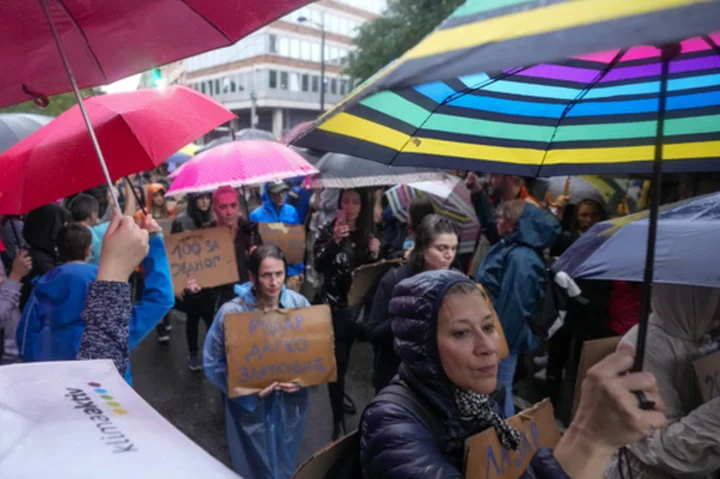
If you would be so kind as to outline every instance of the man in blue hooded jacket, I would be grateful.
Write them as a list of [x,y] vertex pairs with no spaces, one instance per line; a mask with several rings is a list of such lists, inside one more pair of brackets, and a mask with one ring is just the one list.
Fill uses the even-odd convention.
[[557,218],[548,212],[523,199],[516,199],[502,204],[498,210],[497,223],[498,234],[502,239],[489,250],[476,275],[477,280],[486,290],[496,310],[506,337],[510,355],[501,361],[498,368],[498,380],[505,385],[507,397],[505,404],[506,417],[513,416],[512,385],[519,354],[531,351],[536,347],[537,341],[529,325],[545,299],[546,284],[548,280],[543,252],[552,245],[561,233],[561,225]]
[[[300,225],[301,221],[297,211],[293,206],[287,203],[288,185],[283,181],[274,181],[266,184],[267,198],[262,205],[251,212],[249,218],[250,222],[263,223],[281,223],[289,225]],[[304,263],[288,264],[287,281],[286,283],[289,289],[298,292],[304,281],[305,266]]]
[[[23,311],[22,317],[17,329],[17,340],[21,358],[27,362],[42,361],[75,360],[85,327],[81,315],[86,303],[89,285],[97,276],[98,266],[87,263],[90,253],[92,238],[88,229],[79,224],[71,224],[63,227],[58,236],[57,245],[62,265],[35,279],[32,293]],[[133,306],[129,335],[129,349],[133,350],[174,305],[174,296],[170,270],[162,235],[162,230],[150,216],[144,220],[142,227],[150,233],[148,254],[142,263],[145,274],[145,291],[142,300]],[[113,230],[123,217],[116,213],[108,229]],[[129,366],[124,377],[128,383],[133,384]]]

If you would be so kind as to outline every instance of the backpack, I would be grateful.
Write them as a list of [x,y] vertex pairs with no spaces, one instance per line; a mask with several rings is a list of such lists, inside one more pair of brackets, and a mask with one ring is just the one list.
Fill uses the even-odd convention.
[[[314,454],[310,459],[300,466],[293,476],[293,479],[363,479],[362,469],[360,459],[360,447],[361,433],[358,429]],[[420,419],[424,426],[431,431],[440,448],[444,448],[444,439],[443,424],[408,388],[401,384],[392,384],[381,390],[368,406],[380,402],[390,402],[401,406],[411,412]],[[362,416],[359,424],[363,422]]]

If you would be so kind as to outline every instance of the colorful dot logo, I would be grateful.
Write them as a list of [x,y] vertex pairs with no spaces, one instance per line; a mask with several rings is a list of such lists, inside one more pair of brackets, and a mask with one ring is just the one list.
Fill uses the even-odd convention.
[[127,410],[122,408],[120,404],[114,400],[114,398],[110,395],[106,389],[102,388],[102,384],[95,382],[91,382],[87,385],[93,388],[94,392],[98,394],[100,398],[104,400],[108,406],[110,406],[115,413],[121,415],[127,414]]

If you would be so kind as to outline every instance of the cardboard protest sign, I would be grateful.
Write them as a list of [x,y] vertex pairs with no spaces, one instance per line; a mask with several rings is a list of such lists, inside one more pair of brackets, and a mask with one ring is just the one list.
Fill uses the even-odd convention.
[[176,429],[137,394],[118,373],[112,361],[106,360],[84,361],[44,362],[1,366],[0,371],[0,475],[3,479],[19,479],[45,477],[83,479],[119,479],[169,476],[174,479],[215,478],[238,478],[235,474]]
[[487,302],[494,318],[494,322],[495,330],[497,331],[500,338],[500,343],[498,349],[498,355],[499,359],[503,359],[509,357],[509,350],[504,332],[498,316],[494,307],[482,285],[478,283],[476,284],[477,288],[481,291],[488,300]]
[[704,403],[716,397],[720,396],[720,351],[715,352],[702,357],[694,362],[693,364],[697,377],[702,396]]
[[531,408],[521,412],[507,421],[520,432],[522,436],[520,447],[517,451],[511,451],[503,448],[493,427],[467,439],[465,443],[466,455],[465,475],[466,479],[517,479],[525,472],[536,451],[541,448],[554,448],[560,440],[560,435],[556,425],[552,406],[549,400],[545,399]]
[[259,223],[258,230],[264,244],[268,244],[276,246],[282,250],[286,258],[288,264],[296,264],[304,262],[304,258],[306,246],[305,237],[305,230],[303,225],[288,225],[281,223]]
[[581,386],[587,372],[590,368],[615,351],[622,338],[620,335],[616,337],[585,341],[583,344],[576,380],[572,415],[573,417],[579,405],[581,393]]
[[160,219],[156,220],[156,221],[163,231],[163,235],[166,237],[170,235],[171,233],[173,218],[163,218],[165,219]]
[[366,265],[361,266],[355,269],[352,274],[353,278],[353,282],[348,293],[348,306],[357,306],[363,304],[368,294],[376,283],[381,279],[383,275],[391,269],[400,265],[404,262],[402,259],[395,259],[393,260],[381,261]]
[[359,430],[346,435],[340,439],[332,443],[327,445],[315,453],[296,470],[291,479],[312,479],[337,477],[340,474],[335,474],[335,468],[339,467],[348,466],[344,462],[338,463],[347,454],[351,452],[351,448],[357,445]]
[[165,245],[171,269],[174,291],[177,296],[183,291],[189,279],[195,279],[200,287],[205,288],[239,282],[234,243],[230,227],[212,228],[185,232],[165,237]]
[[334,351],[334,339],[331,314],[327,304],[305,308],[272,311],[264,313],[260,311],[229,314],[224,317],[225,335],[225,346],[228,365],[228,395],[232,398],[256,393],[275,382],[296,382],[302,387],[336,381],[337,372]]

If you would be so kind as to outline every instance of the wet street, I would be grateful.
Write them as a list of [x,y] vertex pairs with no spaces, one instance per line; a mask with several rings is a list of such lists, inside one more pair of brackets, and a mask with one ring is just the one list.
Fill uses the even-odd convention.
[[[184,316],[174,311],[171,341],[165,344],[158,343],[156,332],[151,333],[131,355],[134,388],[146,401],[182,432],[208,452],[224,463],[230,465],[225,434],[224,413],[220,393],[204,376],[202,372],[192,372],[186,367],[187,351]],[[307,427],[301,450],[300,462],[305,460],[331,440],[332,418],[326,385],[311,389]],[[370,372],[372,361],[372,351],[369,343],[356,343],[353,348],[347,380],[349,394],[354,400],[360,413],[372,397],[374,392],[370,384]],[[359,420],[359,415],[348,417],[348,430],[355,429]],[[200,329],[204,332],[204,322]]]

